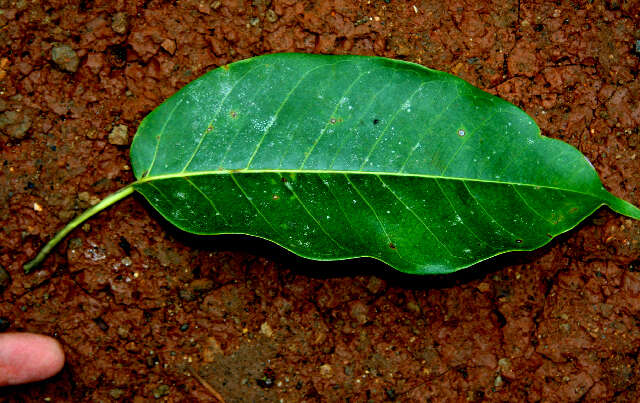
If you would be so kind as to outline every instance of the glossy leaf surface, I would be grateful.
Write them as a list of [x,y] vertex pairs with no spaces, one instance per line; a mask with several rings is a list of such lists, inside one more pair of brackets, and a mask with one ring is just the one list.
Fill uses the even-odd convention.
[[130,151],[137,182],[132,185],[168,220],[185,231],[200,234],[244,233],[268,239],[302,256],[323,261],[368,256],[384,261],[398,270],[411,273],[447,273],[507,251],[536,249],[557,235],[570,229],[603,204],[638,220],[640,210],[605,191],[593,167],[578,150],[563,142],[543,137],[532,119],[512,104],[486,93],[453,76],[410,63],[374,57],[277,54],[253,58],[213,70],[186,86],[147,116],[141,123]]

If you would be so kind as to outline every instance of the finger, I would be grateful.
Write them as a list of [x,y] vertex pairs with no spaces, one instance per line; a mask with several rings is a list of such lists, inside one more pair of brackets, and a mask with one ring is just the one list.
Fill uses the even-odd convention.
[[0,386],[20,384],[42,380],[52,376],[61,370],[64,364],[64,353],[60,344],[53,338],[46,336],[29,333],[5,333],[0,335]]

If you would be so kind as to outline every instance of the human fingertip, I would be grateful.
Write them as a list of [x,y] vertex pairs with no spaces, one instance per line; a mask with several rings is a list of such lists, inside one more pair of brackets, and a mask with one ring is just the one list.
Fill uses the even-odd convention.
[[58,373],[64,367],[65,357],[62,347],[58,341],[48,336],[29,333],[6,333],[0,335],[0,386],[13,385],[39,381],[50,377]]

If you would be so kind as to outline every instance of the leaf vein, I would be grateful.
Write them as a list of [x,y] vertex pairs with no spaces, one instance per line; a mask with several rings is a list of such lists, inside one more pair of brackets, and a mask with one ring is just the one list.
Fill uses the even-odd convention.
[[244,80],[244,78],[259,67],[263,66],[265,65],[260,64],[250,69],[237,80],[236,81],[228,92],[224,96],[220,102],[219,101],[218,107],[213,117],[206,126],[205,130],[200,139],[188,161],[182,169],[181,172],[185,172],[188,167],[199,151],[205,139],[209,135],[208,127],[217,119],[220,114],[223,105],[226,100],[236,88],[237,85]]
[[377,138],[373,145],[368,154],[364,159],[362,164],[359,169],[362,170],[366,164],[386,132],[395,119],[405,103],[412,99],[422,88],[427,82],[423,82],[413,93],[406,98],[404,102],[400,104],[383,130]]
[[[287,186],[287,188],[293,195],[307,214],[315,221],[318,226],[333,243],[340,248],[348,252],[352,252],[343,246],[333,238],[316,217],[312,214],[303,201],[302,201],[293,188],[293,186]],[[279,175],[281,178],[283,176]]]
[[441,176],[445,173],[460,151],[473,135],[474,134],[491,119],[497,114],[495,110],[487,116],[483,121],[476,127],[476,129],[467,134],[467,135],[460,145],[458,147],[441,172]]
[[149,167],[146,172],[147,172],[147,176],[150,174],[156,160],[160,143],[165,132],[167,124],[171,119],[175,111],[182,102],[184,98],[181,98],[172,109],[169,113],[162,127],[158,136],[157,135],[157,140],[152,161]]
[[208,201],[215,212],[216,214],[220,216],[227,226],[228,225],[229,225],[228,221],[225,218],[217,208],[212,200],[196,185],[187,177],[184,177],[184,180],[188,183],[194,188]]
[[335,63],[329,63],[314,67],[303,74],[298,80],[294,86],[289,92],[283,100],[277,109],[274,115],[265,129],[263,135],[259,141],[245,168],[245,169],[249,169],[254,159],[262,145],[267,135],[277,120],[282,109],[286,104],[289,100],[291,96],[299,86],[302,82],[310,73],[323,67],[335,65]]
[[[331,114],[330,118],[336,113],[340,105],[343,98],[348,94],[349,94],[355,85],[367,72],[361,72],[358,76],[347,88],[339,98],[334,109]],[[327,129],[331,123],[327,122],[317,138],[309,150],[299,169],[302,169],[313,151],[319,142],[326,132]]]
[[247,200],[261,217],[271,228],[274,231],[275,235],[280,236],[279,232],[273,225],[265,216],[259,208],[253,203],[252,198],[249,197],[243,188],[237,180],[233,174],[230,174],[230,177],[235,184]]
[[[384,225],[380,219],[377,213],[373,207],[350,179],[348,175],[344,174],[345,177],[352,187],[360,197],[370,209],[379,224],[387,239],[390,244],[394,244],[393,243]],[[401,260],[408,261],[402,257],[396,247],[393,249]]]
[[413,214],[416,219],[417,219],[432,236],[444,249],[451,256],[455,258],[460,258],[465,259],[452,253],[449,249],[438,237],[425,222],[421,219],[419,215],[416,214],[414,210],[399,197],[396,192],[394,192],[388,184],[384,182],[380,176],[377,176],[380,181],[387,190],[408,210]]
[[[458,217],[460,217],[455,207],[445,191],[444,190],[440,184],[438,179],[435,179],[435,182],[456,215]],[[463,221],[462,220],[462,225],[467,229],[470,234],[482,243],[488,246],[492,249],[494,249],[488,243],[481,238]]]
[[515,238],[517,238],[517,235],[510,231],[505,227],[492,215],[488,212],[484,206],[480,201],[471,191],[467,184],[463,181],[462,183],[469,194],[486,215],[496,224],[506,232],[513,236]]
[[555,224],[547,218],[543,216],[535,209],[529,204],[525,198],[518,190],[514,185],[511,185],[511,187],[522,201],[523,201],[527,208],[533,212],[535,214],[550,224],[555,226]]

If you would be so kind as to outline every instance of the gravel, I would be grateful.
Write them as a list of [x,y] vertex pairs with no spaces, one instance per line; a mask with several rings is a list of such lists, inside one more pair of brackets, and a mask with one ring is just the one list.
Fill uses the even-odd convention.
[[58,44],[53,47],[51,52],[52,60],[61,70],[72,73],[77,71],[79,64],[80,60],[77,54],[72,47],[66,44]]

